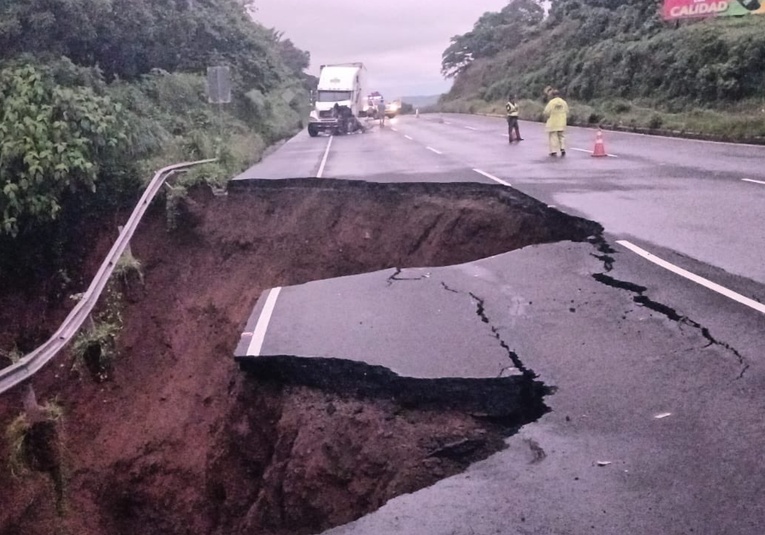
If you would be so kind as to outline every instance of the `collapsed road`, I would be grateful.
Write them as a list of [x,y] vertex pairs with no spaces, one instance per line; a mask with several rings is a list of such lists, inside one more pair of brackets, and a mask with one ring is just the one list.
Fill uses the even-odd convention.
[[[178,229],[168,233],[163,207],[155,206],[130,245],[142,265],[142,279],[118,279],[117,289],[124,294],[117,358],[107,380],[63,354],[33,381],[39,401],[56,399],[65,416],[61,426],[41,448],[22,442],[20,459],[31,468],[21,474],[0,473],[0,493],[6,506],[0,513],[2,532],[44,533],[64,529],[79,533],[240,533],[255,529],[263,533],[311,533],[358,518],[399,494],[417,490],[505,447],[502,438],[545,413],[546,386],[534,378],[515,375],[411,379],[378,366],[353,370],[350,361],[297,373],[281,364],[243,376],[230,357],[237,334],[259,293],[274,284],[287,285],[398,266],[447,265],[478,259],[538,243],[585,239],[601,231],[599,225],[551,210],[523,194],[489,185],[375,184],[304,179],[276,183],[269,181],[234,185],[225,197],[198,189],[178,212]],[[54,326],[34,323],[45,294],[25,297],[34,309],[24,310],[22,296],[7,287],[3,300],[16,306],[16,314],[5,318],[2,336],[22,343],[35,326],[42,337]],[[21,409],[25,389],[19,388],[0,399],[1,424],[8,430]],[[331,386],[306,378],[334,376]],[[87,257],[82,279],[98,260]],[[4,442],[0,454],[8,458],[11,446]],[[46,313],[53,317],[63,314],[53,306]],[[93,258],[104,248],[103,243],[89,253]],[[504,367],[514,365],[505,353]],[[41,464],[42,453],[53,460]]]
[[[64,411],[60,465],[14,477],[0,472],[0,533],[49,533],[57,529],[80,533],[421,533],[726,533],[757,533],[763,519],[761,461],[762,366],[758,358],[764,319],[752,309],[649,262],[616,244],[627,237],[662,257],[752,298],[763,294],[754,272],[740,263],[736,275],[635,234],[602,234],[598,224],[547,208],[569,193],[592,188],[623,199],[628,183],[613,184],[614,167],[594,172],[585,153],[545,169],[532,150],[508,158],[494,123],[478,119],[468,131],[455,118],[444,122],[407,119],[390,129],[329,141],[300,135],[243,176],[224,198],[197,190],[182,210],[179,230],[168,234],[160,208],[139,230],[132,249],[143,265],[144,283],[125,282],[124,330],[111,378],[98,383],[64,357],[33,381],[40,401],[57,397]],[[3,316],[1,339],[32,343],[67,304],[53,301],[41,310],[38,296],[4,290],[1,299],[19,312]],[[22,390],[0,399],[0,422],[5,428],[20,411]],[[280,287],[261,341],[251,343],[268,295]],[[323,180],[273,181],[292,175],[291,168],[303,175],[363,179],[367,182]],[[542,204],[502,184],[538,190]],[[486,154],[491,146],[495,155],[483,162],[467,160],[466,154]],[[648,174],[646,159],[634,159],[634,172]],[[531,127],[524,129],[530,147],[538,136]],[[64,472],[64,490],[51,479]],[[82,278],[97,260],[84,261]],[[230,356],[238,337],[237,366]],[[452,139],[452,147],[438,146],[438,139]],[[691,221],[677,235],[692,235]],[[588,215],[577,205],[566,210]]]

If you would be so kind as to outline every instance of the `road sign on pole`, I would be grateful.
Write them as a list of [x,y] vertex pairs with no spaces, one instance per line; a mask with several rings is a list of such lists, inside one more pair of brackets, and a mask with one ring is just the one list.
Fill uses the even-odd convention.
[[231,83],[230,68],[226,66],[207,67],[207,85],[208,99],[211,104],[225,104],[230,103],[232,99],[231,94]]

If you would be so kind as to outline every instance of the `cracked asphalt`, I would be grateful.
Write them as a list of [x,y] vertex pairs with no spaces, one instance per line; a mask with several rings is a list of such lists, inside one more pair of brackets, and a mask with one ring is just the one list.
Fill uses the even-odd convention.
[[573,128],[569,137],[573,150],[564,162],[545,158],[541,126],[523,123],[524,145],[507,147],[502,120],[464,116],[402,118],[390,129],[336,139],[326,153],[326,138],[311,139],[301,134],[240,178],[280,178],[315,176],[326,154],[323,176],[380,181],[502,181],[561,210],[599,221],[607,233],[589,243],[543,244],[459,266],[392,270],[283,288],[275,306],[260,354],[349,359],[383,366],[402,376],[421,378],[463,377],[489,378],[513,374],[535,375],[555,392],[544,400],[552,411],[507,440],[508,449],[426,489],[396,498],[365,518],[326,532],[332,534],[581,534],[649,533],[761,534],[765,523],[765,470],[762,443],[765,436],[765,369],[762,362],[765,314],[646,260],[616,243],[624,238],[677,266],[760,303],[765,297],[763,201],[765,188],[740,179],[765,179],[765,168],[757,164],[765,149],[606,133],[607,148],[619,158],[593,160],[584,152],[594,132]]

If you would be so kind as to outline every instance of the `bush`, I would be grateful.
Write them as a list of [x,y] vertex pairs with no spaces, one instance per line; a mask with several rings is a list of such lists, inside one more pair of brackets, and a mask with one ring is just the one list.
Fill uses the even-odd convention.
[[648,128],[652,130],[658,130],[663,126],[664,120],[662,116],[656,113],[650,116],[648,124]]
[[[31,470],[35,469],[33,456],[34,452],[30,451],[28,437],[33,426],[26,413],[22,413],[12,421],[6,429],[5,436],[9,452],[8,463],[11,472],[14,477],[18,477],[23,474]],[[48,402],[40,407],[40,416],[43,422],[50,422],[55,423],[60,422],[63,418],[63,408],[55,402]]]
[[0,120],[0,183],[4,184],[0,192],[0,233],[16,235],[21,227],[40,225],[56,219],[62,209],[64,195],[69,192],[94,192],[102,169],[119,167],[117,161],[121,150],[129,149],[126,128],[126,118],[119,103],[115,103],[107,96],[99,96],[91,87],[79,86],[65,87],[57,84],[50,69],[33,65],[5,68],[0,73],[0,99],[4,103]]

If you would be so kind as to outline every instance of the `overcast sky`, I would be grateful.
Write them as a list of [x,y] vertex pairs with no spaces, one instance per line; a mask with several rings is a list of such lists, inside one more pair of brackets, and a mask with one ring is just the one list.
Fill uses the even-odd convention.
[[487,11],[499,11],[509,0],[388,0],[384,2],[367,2],[360,0],[257,0],[256,20],[268,27],[274,27],[280,30],[300,48],[311,52],[311,65],[309,72],[317,75],[320,64],[361,61],[366,65],[368,72],[369,91],[378,90],[389,100],[402,96],[431,95],[447,92],[451,84],[440,75],[441,54],[449,46],[451,37],[469,31],[480,16]]

